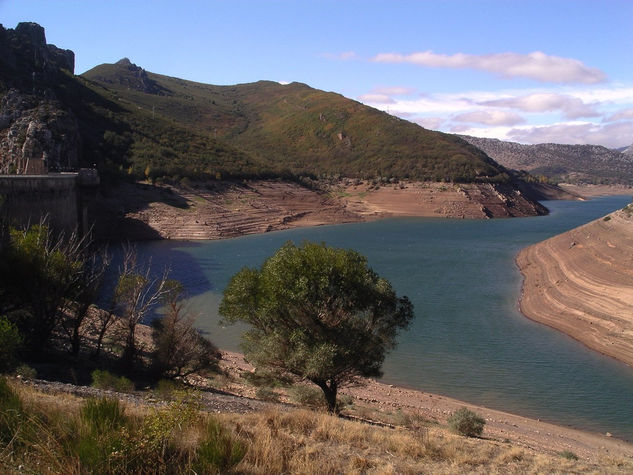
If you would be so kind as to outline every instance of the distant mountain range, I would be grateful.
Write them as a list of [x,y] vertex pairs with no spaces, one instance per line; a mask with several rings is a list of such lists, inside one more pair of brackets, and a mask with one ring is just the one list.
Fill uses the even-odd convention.
[[580,145],[544,144],[528,145],[486,138],[482,138],[460,135],[459,137],[482,150],[501,165],[516,170],[525,170],[534,175],[542,175],[553,181],[559,182],[578,183],[633,184],[633,146],[625,147],[621,151],[595,145]]

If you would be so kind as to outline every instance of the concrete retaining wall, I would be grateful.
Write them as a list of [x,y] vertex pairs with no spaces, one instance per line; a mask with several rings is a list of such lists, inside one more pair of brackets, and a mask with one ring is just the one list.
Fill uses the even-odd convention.
[[89,225],[88,201],[85,195],[90,196],[98,184],[98,176],[95,181],[89,172],[87,183],[85,173],[67,173],[63,174],[35,175],[0,175],[0,195],[2,202],[0,209],[3,215],[15,224],[25,225],[39,222],[45,216],[51,227],[59,231],[71,231],[78,230],[84,233]]

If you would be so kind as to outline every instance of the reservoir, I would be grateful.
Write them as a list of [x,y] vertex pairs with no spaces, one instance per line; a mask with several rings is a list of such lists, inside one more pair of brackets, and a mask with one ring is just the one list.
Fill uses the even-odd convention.
[[563,334],[524,318],[517,309],[522,279],[513,259],[521,248],[591,221],[630,203],[630,196],[614,196],[585,201],[552,201],[543,203],[551,210],[549,216],[490,220],[465,220],[422,218],[386,219],[372,222],[298,229],[218,241],[187,242],[161,241],[138,244],[140,257],[151,257],[155,270],[167,265],[172,269],[171,277],[182,281],[191,296],[191,307],[201,314],[197,324],[219,348],[239,351],[240,326],[224,328],[219,325],[217,311],[223,289],[232,275],[244,266],[257,267],[286,241],[291,240],[298,244],[305,240],[321,242],[337,247],[355,249],[366,256],[371,267],[380,275],[390,280],[399,295],[407,295],[414,304],[416,317],[409,329],[398,337],[399,345],[385,360],[383,381],[452,397],[473,403],[556,423],[633,440],[633,368],[590,350]]

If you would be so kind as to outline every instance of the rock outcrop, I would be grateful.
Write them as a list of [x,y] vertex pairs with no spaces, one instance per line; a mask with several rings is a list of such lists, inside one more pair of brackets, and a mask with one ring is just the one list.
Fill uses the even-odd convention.
[[0,26],[0,174],[40,174],[49,171],[61,171],[76,168],[79,160],[80,135],[77,121],[73,113],[58,100],[54,88],[62,79],[74,73],[74,53],[46,43],[44,28],[34,23],[20,23],[14,30]]

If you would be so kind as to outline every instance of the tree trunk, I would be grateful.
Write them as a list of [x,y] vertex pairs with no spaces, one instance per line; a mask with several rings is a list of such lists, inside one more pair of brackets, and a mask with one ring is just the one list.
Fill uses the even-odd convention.
[[323,391],[327,406],[328,412],[337,414],[339,413],[339,409],[337,405],[337,382],[330,380],[328,385],[328,381],[318,380],[320,381],[314,381]]

